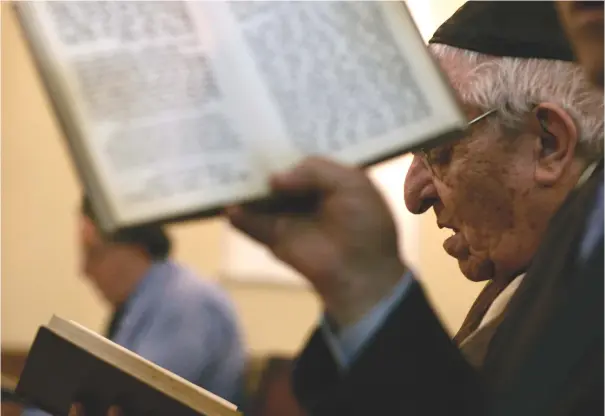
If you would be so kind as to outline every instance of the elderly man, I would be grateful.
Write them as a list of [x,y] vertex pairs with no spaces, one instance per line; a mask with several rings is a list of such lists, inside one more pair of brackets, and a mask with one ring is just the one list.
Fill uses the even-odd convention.
[[[465,274],[471,279],[492,281],[481,298],[512,297],[505,312],[486,318],[482,299],[473,309],[458,339],[480,337],[484,342],[465,341],[474,347],[468,355],[481,372],[476,374],[445,334],[409,270],[399,258],[394,224],[377,192],[361,172],[325,160],[310,159],[272,182],[277,192],[316,191],[323,199],[311,216],[259,215],[235,207],[230,213],[233,224],[272,249],[275,255],[309,278],[324,303],[327,317],[302,353],[295,374],[298,395],[312,415],[356,414],[508,414],[584,414],[602,410],[603,352],[603,235],[590,232],[603,229],[602,207],[590,218],[595,195],[602,189],[603,121],[603,94],[591,91],[579,68],[568,62],[573,58],[556,21],[552,2],[473,2],[464,6],[436,32],[431,48],[461,97],[470,118],[475,120],[468,138],[416,157],[406,182],[406,204],[417,214],[433,206],[439,222],[456,233],[444,243],[447,251],[458,259]],[[499,326],[495,333],[479,326],[484,318]],[[586,218],[597,221],[594,227],[586,224]]]
[[[408,209],[418,215],[433,206],[439,226],[452,229],[453,235],[444,242],[444,250],[457,259],[464,276],[474,281],[490,280],[473,306],[455,339],[469,354],[471,361],[478,364],[504,307],[522,280],[525,272],[541,241],[549,221],[570,191],[592,173],[603,153],[603,96],[597,92],[590,92],[578,66],[565,62],[574,58],[570,50],[539,52],[543,59],[526,59],[536,55],[531,47],[521,50],[513,57],[491,57],[481,52],[485,39],[477,45],[475,40],[463,39],[458,25],[474,17],[472,8],[463,10],[436,32],[429,47],[456,88],[470,119],[475,119],[470,139],[452,145],[436,148],[415,157],[406,179],[405,198]],[[541,16],[540,31],[549,20],[556,26],[554,10],[548,10],[549,4],[523,5],[525,19]],[[558,36],[551,36],[552,45],[565,44],[562,33],[557,32]],[[480,5],[472,7],[509,9],[508,5]],[[536,151],[541,157],[532,159]],[[487,18],[483,24],[490,25]]]

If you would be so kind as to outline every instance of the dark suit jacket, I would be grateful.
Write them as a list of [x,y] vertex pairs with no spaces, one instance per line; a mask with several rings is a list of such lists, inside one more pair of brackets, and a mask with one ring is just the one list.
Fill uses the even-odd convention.
[[489,345],[480,371],[476,371],[463,357],[457,347],[445,332],[430,306],[420,286],[416,284],[395,309],[346,374],[340,374],[320,331],[315,332],[299,358],[294,373],[294,385],[298,398],[312,415],[461,415],[470,416],[497,415],[518,416],[603,414],[603,237],[587,261],[577,261],[577,253],[589,211],[594,205],[596,191],[603,182],[602,165],[579,191],[573,193],[556,215],[524,280],[511,300]]

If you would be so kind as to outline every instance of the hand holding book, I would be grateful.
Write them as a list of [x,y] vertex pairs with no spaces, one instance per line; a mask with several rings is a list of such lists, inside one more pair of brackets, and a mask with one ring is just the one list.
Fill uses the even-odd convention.
[[232,225],[267,247],[280,259],[302,274],[314,287],[322,299],[328,313],[339,326],[345,326],[357,320],[392,290],[404,275],[406,268],[399,255],[398,240],[395,223],[383,198],[363,171],[325,159],[313,157],[307,159],[289,171],[272,177],[272,191],[277,194],[310,193],[318,195],[318,201],[306,212],[300,211],[294,215],[288,211],[267,214],[255,212],[243,207],[235,207],[228,210]]

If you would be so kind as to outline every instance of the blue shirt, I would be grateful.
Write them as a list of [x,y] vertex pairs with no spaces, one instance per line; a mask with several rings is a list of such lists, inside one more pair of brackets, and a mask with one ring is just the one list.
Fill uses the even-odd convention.
[[[380,328],[395,306],[404,300],[410,286],[414,279],[410,271],[403,276],[401,281],[392,293],[386,297],[358,322],[335,333],[330,326],[325,317],[321,324],[321,329],[329,349],[341,370],[346,370]],[[600,183],[594,207],[589,218],[580,248],[579,261],[585,261],[596,248],[598,241],[604,237],[604,191],[603,182]]]
[[[123,317],[118,325],[113,341],[164,368],[236,404],[243,390],[243,375],[245,364],[245,354],[234,307],[224,291],[214,284],[204,280],[188,269],[169,261],[154,264],[127,301]],[[39,410],[29,409],[21,413],[28,416],[47,415]]]

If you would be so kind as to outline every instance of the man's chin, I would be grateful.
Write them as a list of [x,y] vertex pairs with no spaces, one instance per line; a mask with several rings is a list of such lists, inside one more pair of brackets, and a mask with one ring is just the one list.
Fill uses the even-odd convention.
[[474,282],[481,282],[489,280],[493,278],[495,273],[495,267],[493,263],[489,260],[477,261],[473,261],[470,259],[464,261],[460,260],[459,263],[460,270],[467,279]]

